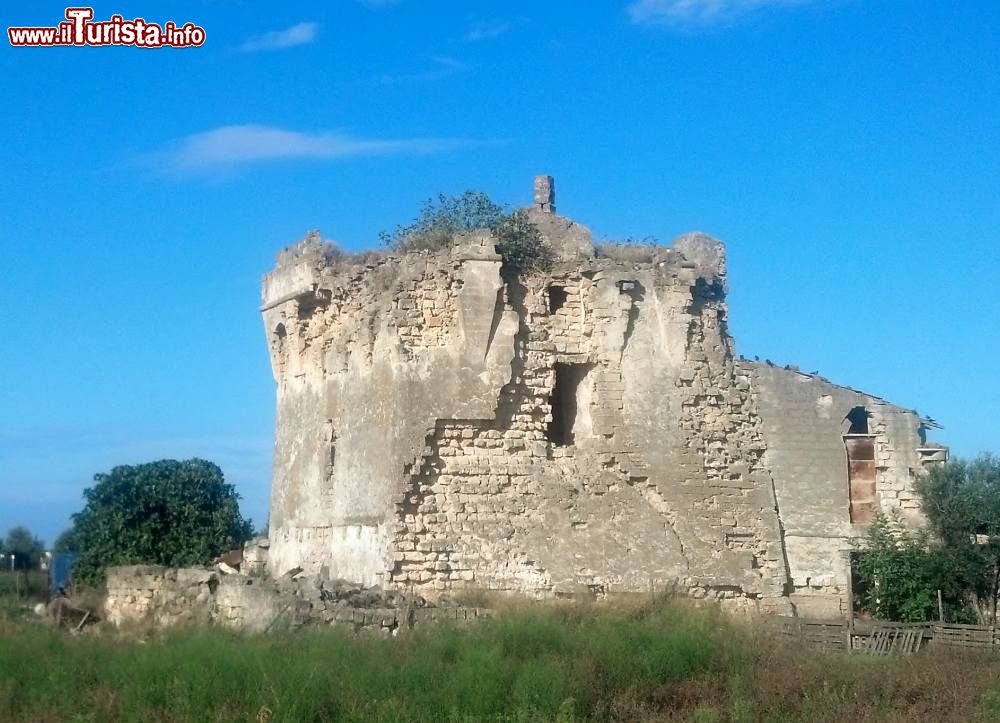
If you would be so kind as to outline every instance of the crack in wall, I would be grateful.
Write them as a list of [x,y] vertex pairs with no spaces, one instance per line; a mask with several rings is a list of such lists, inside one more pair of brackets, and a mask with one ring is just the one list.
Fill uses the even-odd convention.
[[676,513],[671,506],[649,482],[647,477],[628,477],[628,483],[635,488],[651,507],[663,517],[666,523],[665,527],[672,535],[676,541],[685,566],[690,570],[691,562],[688,557],[686,547],[683,540],[676,529]]
[[630,299],[626,329],[624,335],[621,351],[621,357],[623,358],[633,334],[640,314],[640,308],[645,296],[645,288],[637,281],[623,281],[618,284],[620,293],[626,296]]
[[502,284],[497,290],[495,304],[491,321],[491,325],[486,346],[483,357],[485,361],[488,357],[497,331],[503,316],[505,309],[504,297],[506,284]]

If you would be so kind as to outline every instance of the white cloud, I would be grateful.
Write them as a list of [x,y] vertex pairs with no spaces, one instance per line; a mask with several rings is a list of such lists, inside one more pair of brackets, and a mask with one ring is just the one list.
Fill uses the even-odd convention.
[[447,138],[420,138],[398,139],[362,138],[338,132],[309,133],[256,125],[230,125],[194,134],[180,139],[161,151],[146,155],[141,161],[160,175],[191,175],[229,171],[250,164],[293,159],[335,160],[351,157],[402,154],[427,154],[447,151],[470,143],[461,139]]
[[814,0],[633,0],[627,9],[630,18],[637,24],[683,26],[692,27],[728,24],[757,11],[804,4]]
[[448,56],[435,56],[431,59],[433,64],[429,69],[417,72],[409,73],[383,74],[377,79],[384,84],[392,84],[404,82],[413,82],[439,80],[461,72],[467,69],[467,65],[461,61]]
[[284,49],[313,43],[317,37],[319,26],[317,22],[301,22],[284,30],[268,32],[258,36],[251,37],[240,46],[240,50],[247,52],[253,52]]
[[468,42],[474,42],[496,38],[508,32],[512,29],[512,23],[503,20],[496,19],[488,21],[480,22],[471,26],[464,36],[464,40]]

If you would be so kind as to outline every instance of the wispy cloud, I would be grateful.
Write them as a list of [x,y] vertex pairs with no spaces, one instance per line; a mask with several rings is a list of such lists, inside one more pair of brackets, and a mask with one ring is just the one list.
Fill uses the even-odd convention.
[[391,139],[358,137],[335,131],[311,133],[257,125],[230,125],[198,133],[179,139],[162,150],[143,156],[140,163],[160,175],[181,176],[218,173],[234,170],[244,166],[272,161],[306,159],[330,161],[352,157],[411,154],[420,155],[443,152],[467,145],[472,142],[454,138],[417,138]]
[[471,26],[464,35],[464,40],[468,42],[476,42],[496,38],[510,31],[513,26],[511,22],[497,19],[477,23]]
[[284,49],[313,43],[317,37],[319,26],[317,22],[301,22],[283,30],[269,32],[249,38],[239,48],[244,52],[254,52]]
[[440,80],[466,70],[468,66],[463,62],[449,56],[434,56],[430,67],[421,71],[405,73],[390,73],[379,76],[378,81],[384,84],[394,84],[398,83]]
[[681,27],[704,27],[730,24],[751,14],[763,10],[806,4],[814,0],[633,0],[628,6],[627,11],[633,22],[646,25],[661,25]]

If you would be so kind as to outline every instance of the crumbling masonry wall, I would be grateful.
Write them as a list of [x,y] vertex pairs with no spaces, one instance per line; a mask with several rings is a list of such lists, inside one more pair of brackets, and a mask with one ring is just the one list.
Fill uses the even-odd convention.
[[150,623],[158,627],[169,627],[175,624],[208,622],[212,613],[213,601],[218,585],[218,577],[210,571],[196,568],[176,569],[150,565],[110,567],[106,575],[106,594],[103,612],[106,620],[117,626],[133,623]]
[[405,596],[400,600],[359,590],[355,599],[350,599],[351,589],[344,595],[336,595],[337,583],[301,576],[286,576],[277,581],[252,575],[224,574],[205,568],[167,568],[160,566],[122,566],[108,568],[106,575],[107,592],[103,608],[103,617],[114,626],[147,625],[157,628],[168,628],[176,625],[209,623],[253,633],[311,625],[326,625],[357,631],[368,631],[394,635],[417,625],[439,622],[464,623],[492,617],[493,610],[451,605],[444,607],[429,606],[423,600]]
[[559,258],[552,271],[515,277],[505,271],[488,233],[469,234],[444,251],[356,259],[332,252],[315,234],[280,254],[275,270],[264,279],[263,309],[278,401],[268,566],[275,575],[295,567],[370,584],[418,590],[425,596],[470,587],[548,595],[673,588],[747,607],[778,609],[794,604],[826,612],[842,608],[848,572],[846,551],[862,527],[850,522],[843,418],[853,405],[871,407],[879,505],[919,515],[911,484],[921,465],[921,423],[915,414],[813,377],[737,361],[727,323],[725,252],[721,243],[701,234],[682,235],[669,247],[596,255],[587,228],[555,214],[551,178],[537,181],[531,217]]
[[751,379],[766,446],[765,462],[773,475],[789,570],[792,599],[799,612],[817,617],[834,617],[848,611],[850,565],[848,557],[867,532],[867,525],[851,521],[849,463],[845,440],[849,437],[845,420],[853,409],[863,409],[869,416],[869,435],[875,448],[875,507],[883,513],[899,515],[902,521],[915,526],[923,524],[915,483],[928,461],[938,461],[926,453],[938,451],[926,446],[922,421],[914,411],[906,410],[871,395],[831,383],[815,375],[759,363],[743,362],[740,367]]
[[[681,262],[679,254],[638,270],[597,263],[582,271],[578,266],[510,287],[510,302],[523,319],[513,363],[512,382],[505,386],[497,416],[488,420],[439,420],[398,507],[391,583],[449,589],[468,582],[493,589],[568,592],[583,590],[642,590],[677,585],[698,595],[749,598],[780,596],[783,587],[781,556],[770,481],[760,464],[759,435],[746,408],[748,384],[736,380],[725,330],[722,278]],[[558,445],[548,438],[558,368],[571,365],[584,373],[576,388],[576,415],[572,444]],[[548,298],[554,286],[566,297],[553,315]]]
[[439,419],[483,419],[495,416],[501,388],[509,379],[517,315],[501,303],[500,259],[488,237],[475,237],[450,254],[413,254],[404,259],[384,258],[363,266],[327,262],[319,239],[311,239],[279,261],[279,267],[265,282],[265,322],[269,331],[273,366],[278,385],[278,412],[272,497],[270,567],[281,572],[296,565],[315,570],[327,565],[337,576],[370,584],[381,583],[392,568],[392,548],[397,522],[392,512],[403,496],[405,466],[415,464]]

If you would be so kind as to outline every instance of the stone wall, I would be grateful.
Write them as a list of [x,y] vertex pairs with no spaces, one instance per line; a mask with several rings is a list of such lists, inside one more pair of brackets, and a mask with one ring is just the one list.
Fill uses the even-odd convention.
[[355,586],[348,586],[347,594],[338,596],[331,585],[307,576],[291,576],[277,580],[248,575],[222,574],[203,568],[174,569],[157,566],[110,567],[106,574],[107,594],[104,606],[104,619],[116,626],[140,624],[161,628],[188,623],[213,623],[229,628],[255,633],[314,625],[336,626],[356,631],[369,631],[393,634],[420,624],[475,621],[491,617],[493,613],[487,609],[460,606],[430,607],[423,599],[410,596],[387,596]]
[[740,369],[750,378],[761,419],[767,467],[772,471],[792,587],[792,598],[797,608],[818,617],[832,617],[847,611],[850,569],[848,556],[866,534],[868,525],[853,523],[849,514],[850,492],[844,421],[853,408],[866,409],[876,452],[876,503],[879,510],[889,515],[897,513],[912,526],[923,524],[915,482],[924,469],[919,449],[924,446],[923,422],[915,412],[898,407],[876,397],[832,383],[813,374],[757,363],[743,362]]
[[213,613],[213,620],[224,626],[254,632],[266,632],[283,616],[290,621],[296,621],[305,615],[306,611],[301,600],[289,595],[282,596],[279,589],[260,578],[240,575],[223,575],[214,600]]
[[587,228],[555,214],[552,180],[542,178],[529,214],[559,258],[553,270],[514,278],[504,270],[492,237],[482,233],[459,238],[453,248],[366,260],[332,257],[315,235],[284,252],[264,283],[263,313],[277,388],[277,419],[269,564],[275,575],[295,567],[429,595],[470,587],[539,595],[672,589],[758,609],[840,609],[846,588],[846,552],[863,529],[845,519],[849,486],[842,425],[846,408],[871,407],[879,507],[920,518],[912,481],[921,468],[921,422],[913,413],[807,375],[736,361],[727,323],[725,250],[720,242],[698,233],[681,236],[668,247],[596,255]]
[[279,385],[269,564],[279,572],[299,565],[314,571],[327,564],[341,577],[375,585],[391,567],[394,520],[387,514],[402,493],[402,469],[420,456],[427,436],[441,418],[488,418],[494,415],[500,390],[509,377],[517,315],[498,306],[500,260],[487,237],[472,237],[451,253],[435,256],[414,252],[403,261],[387,258],[360,267],[349,263],[326,264],[318,241],[291,257],[296,266],[276,270],[266,288],[288,289],[279,278],[311,279],[297,297],[273,300],[265,294],[265,322],[270,332],[272,362]]
[[[509,288],[511,304],[527,322],[517,340],[512,383],[505,386],[496,418],[480,420],[439,420],[427,450],[411,471],[405,496],[396,508],[397,530],[390,583],[446,590],[464,586],[558,594],[584,590],[615,591],[683,586],[698,595],[763,598],[781,595],[783,566],[779,545],[770,481],[760,464],[759,436],[748,413],[747,385],[737,385],[727,340],[719,277],[709,281],[674,258],[672,264],[627,270],[599,262]],[[572,444],[552,441],[553,393],[559,371],[574,370],[576,416]],[[553,314],[550,305],[553,286],[566,298]],[[687,343],[672,346],[671,335]]]
[[218,585],[218,576],[211,571],[199,568],[173,569],[160,566],[125,566],[108,568],[106,579],[107,594],[104,607],[104,618],[115,625],[142,623],[150,623],[158,627],[168,627],[177,623],[206,622],[212,617],[215,593]]

